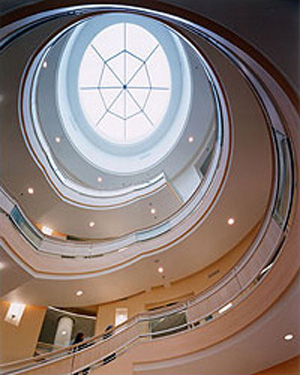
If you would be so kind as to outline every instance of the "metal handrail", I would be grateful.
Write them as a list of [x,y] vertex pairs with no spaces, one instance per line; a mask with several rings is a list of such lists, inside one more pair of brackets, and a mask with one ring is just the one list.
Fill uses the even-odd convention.
[[[212,291],[207,291],[189,300],[174,307],[151,312],[147,312],[141,313],[111,331],[110,342],[115,337],[127,331],[139,331],[139,327],[145,327],[145,323],[149,328],[149,323],[161,317],[165,318],[173,314],[184,312],[188,318],[190,310],[194,307],[202,304],[203,300],[215,295],[223,287],[227,288],[222,279],[218,286],[215,285]],[[169,334],[177,334],[181,331],[189,330],[215,319],[221,315],[220,310],[221,306],[216,306],[203,314],[187,320],[187,323],[161,331],[153,332],[146,331],[141,333],[127,341],[117,348],[112,349],[112,353],[127,350],[131,343],[141,339],[153,339],[160,336],[164,337]],[[78,344],[57,351],[10,363],[0,366],[0,369],[4,369],[9,370],[2,373],[5,374],[16,373],[16,365],[20,371],[24,370],[29,366],[37,366],[41,365],[41,361],[48,364],[57,361],[66,356],[77,356],[84,353],[81,351],[76,351]],[[235,306],[241,299],[245,298],[244,291],[248,289],[248,293],[261,282],[276,262],[277,259],[272,259],[272,263],[265,272],[262,268],[266,266],[265,261],[257,271],[254,278],[250,279],[250,285],[246,284],[244,287],[240,286],[235,295],[230,296],[230,301],[234,301]],[[101,343],[107,342],[102,333],[79,344],[86,346],[85,350]],[[281,231],[274,247],[269,251],[272,255],[276,249],[278,258],[279,253],[278,248],[278,244],[283,244],[282,238],[285,234],[285,230]],[[94,362],[87,365],[96,367],[103,364],[103,361],[107,355],[107,353],[100,357]],[[237,279],[238,273],[233,273],[229,279]],[[271,222],[275,222],[274,213],[271,218]],[[293,204],[290,196],[289,205]],[[228,304],[228,299],[222,304]],[[289,189],[294,185],[291,182]],[[242,267],[237,271],[242,272]],[[226,284],[230,281],[227,279]],[[233,302],[230,307],[233,307]]]
[[[42,240],[38,245],[31,239],[27,237],[36,250],[42,253],[61,256],[64,255],[81,258],[99,257],[108,254],[113,254],[117,252],[121,249],[139,243],[143,242],[142,237],[151,232],[150,238],[156,238],[165,234],[174,228],[175,225],[178,225],[178,219],[181,223],[193,211],[197,209],[196,205],[199,204],[196,198],[194,204],[192,198],[191,200],[170,219],[169,219],[164,229],[160,228],[161,224],[148,228],[139,231],[117,239],[108,241],[96,242],[91,241],[87,242],[79,243],[72,241],[53,240],[39,233],[39,236],[42,236]],[[6,27],[3,35],[6,39],[6,43],[14,39],[14,30],[10,29],[10,27]],[[203,185],[207,184],[207,190],[211,190],[211,182],[208,185],[205,177],[194,195],[194,198],[198,195]],[[46,248],[48,243],[51,244],[57,244],[59,247],[59,254]],[[218,143],[223,144],[222,132],[219,128],[218,133]],[[218,91],[215,86],[215,84],[212,79],[212,87],[215,95],[218,96]],[[28,227],[33,226],[23,213],[24,221],[28,221]],[[70,15],[69,11],[63,12],[59,12],[60,16],[65,15]],[[215,155],[217,159],[216,166],[217,170],[219,166],[219,156]],[[48,14],[49,17],[54,17],[53,11]],[[112,249],[107,249],[108,245],[112,245]],[[216,100],[217,104],[220,100],[217,96]],[[94,9],[94,7],[89,7],[88,5],[87,9]],[[77,252],[71,252],[76,247]],[[105,6],[99,7],[106,10]],[[19,27],[25,27],[25,25],[19,25]],[[81,249],[81,253],[78,255],[79,249]],[[123,7],[112,7],[118,9]],[[223,116],[217,114],[218,118]],[[123,244],[128,240],[128,244]],[[190,209],[188,209],[188,204],[190,205]],[[18,207],[19,211],[22,212],[20,208]],[[40,18],[38,22],[42,22]],[[170,222],[174,220],[174,224]],[[201,201],[204,199],[201,196]],[[134,9],[136,7],[129,7]],[[35,229],[32,230],[36,233]]]
[[[110,240],[98,240],[80,241],[56,239],[50,238],[39,231],[31,222],[21,208],[5,191],[3,187],[0,187],[0,206],[4,211],[8,207],[7,200],[14,207],[7,213],[19,231],[31,244],[35,250],[41,253],[48,254],[61,257],[65,255],[77,258],[101,257],[105,255],[117,253],[124,248],[127,249],[136,244],[144,242],[146,240],[155,239],[175,229],[180,225],[194,212],[198,209],[207,194],[209,194],[212,187],[212,182],[206,183],[207,175],[212,174],[208,172],[193,195],[186,204],[181,207],[173,216],[166,221],[155,225],[150,228],[146,228],[118,238]],[[37,240],[36,242],[26,234],[22,229],[14,215],[17,211],[26,226],[32,233]],[[47,249],[47,244],[58,247],[59,253]],[[201,192],[203,184],[207,184],[206,192],[202,196]],[[219,165],[219,156],[217,165],[213,175],[216,175]],[[72,252],[74,249],[81,250],[80,254]],[[200,198],[198,195],[200,192]]]
[[[274,199],[269,210],[270,214],[267,220],[264,224],[259,243],[256,242],[256,247],[242,259],[229,276],[228,275],[210,290],[199,294],[199,295],[175,307],[149,313],[141,313],[137,315],[111,332],[113,335],[108,339],[104,339],[102,334],[89,339],[82,343],[87,345],[85,350],[73,352],[73,349],[79,346],[74,345],[65,349],[41,357],[38,359],[45,359],[47,364],[50,360],[59,361],[61,357],[56,357],[64,352],[66,356],[76,358],[84,354],[84,351],[104,343],[111,344],[117,336],[132,329],[134,336],[115,348],[111,347],[109,349],[114,353],[118,354],[128,349],[130,345],[140,339],[146,338],[151,339],[156,335],[169,333],[182,328],[193,329],[197,326],[221,316],[222,314],[220,309],[230,302],[232,304],[228,309],[233,307],[243,299],[261,282],[276,263],[288,231],[287,223],[289,218],[293,201],[294,178],[292,166],[293,160],[292,150],[288,148],[285,150],[287,158],[286,163],[283,167],[288,168],[290,173],[288,184],[284,188],[288,193],[288,201],[284,210],[284,219],[282,223],[278,223],[274,210],[281,193],[278,186],[274,193]],[[201,305],[203,300],[215,296],[217,292],[224,288],[226,289],[229,282],[237,279],[246,266],[250,264],[256,252],[261,250],[264,239],[270,234],[270,230],[278,230],[275,243],[268,251],[258,268],[256,263],[256,269],[255,273],[244,285],[240,285],[235,293],[221,305],[216,305],[208,310],[205,314],[200,314],[195,317],[189,318],[189,314],[194,307]],[[165,317],[183,311],[187,314],[187,323],[167,330],[157,332],[154,334],[148,331],[139,333],[139,327],[143,328],[147,323],[161,316]],[[1,368],[10,367],[31,362],[36,364],[37,358],[30,358],[24,360],[13,362],[9,364],[2,365]],[[99,366],[107,354],[101,354],[95,362],[85,363],[85,366]],[[277,161],[277,173],[280,174],[282,165]],[[72,373],[80,369],[72,364],[71,369]],[[8,371],[2,374],[17,373]],[[275,131],[274,142],[277,142]]]

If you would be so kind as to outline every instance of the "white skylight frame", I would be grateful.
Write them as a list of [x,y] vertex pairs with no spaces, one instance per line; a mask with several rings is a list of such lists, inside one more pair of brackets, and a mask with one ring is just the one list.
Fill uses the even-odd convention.
[[[93,166],[107,172],[122,175],[143,172],[162,161],[170,153],[177,143],[187,124],[191,103],[192,86],[191,73],[187,56],[180,37],[172,29],[158,21],[143,16],[124,13],[111,13],[90,18],[75,28],[64,48],[57,76],[57,101],[62,122],[69,140],[85,159]],[[161,45],[169,62],[171,81],[170,97],[165,114],[152,133],[144,135],[142,139],[126,143],[111,142],[103,136],[98,136],[88,120],[81,103],[78,87],[78,80],[81,61],[87,49],[93,40],[101,31],[113,25],[125,22],[141,26],[155,37]],[[151,110],[156,111],[153,105]]]

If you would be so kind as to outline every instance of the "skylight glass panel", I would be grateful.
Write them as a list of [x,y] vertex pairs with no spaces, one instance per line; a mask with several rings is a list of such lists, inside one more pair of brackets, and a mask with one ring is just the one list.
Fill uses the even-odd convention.
[[171,74],[168,60],[163,48],[154,35],[140,25],[126,22],[121,22],[108,27],[103,30],[91,41],[84,54],[79,68],[78,87],[80,102],[84,113],[89,123],[99,136],[111,142],[121,144],[130,144],[142,141],[151,135],[160,125],[167,111],[170,102],[171,92]]

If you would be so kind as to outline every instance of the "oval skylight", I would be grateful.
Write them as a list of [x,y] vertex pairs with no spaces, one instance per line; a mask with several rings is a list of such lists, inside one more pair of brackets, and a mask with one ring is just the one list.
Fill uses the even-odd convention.
[[140,15],[113,13],[95,16],[83,21],[66,36],[59,62],[57,73],[57,102],[62,126],[74,148],[94,167],[100,169],[102,173],[132,174],[148,170],[168,156],[178,142],[188,122],[191,104],[192,83],[189,63],[186,52],[187,45],[179,35],[161,22]]
[[[188,166],[196,160],[195,154],[205,150],[205,155],[196,158],[202,163],[211,144],[216,137],[215,133],[216,109],[214,97],[202,55],[181,35],[167,25],[158,20],[137,14],[115,12],[91,16],[77,21],[46,44],[32,64],[26,85],[29,100],[22,111],[29,116],[27,134],[34,134],[32,147],[55,184],[72,203],[90,207],[114,207],[155,192],[170,181],[180,200],[187,201],[202,176],[197,173],[191,174]],[[192,183],[184,183],[187,177]],[[42,68],[47,60],[47,69]],[[189,187],[183,191],[182,185]]]
[[84,53],[80,64],[78,82],[78,87],[80,103],[88,122],[99,135],[108,141],[121,144],[131,144],[145,139],[153,133],[161,123],[168,109],[171,93],[171,74],[168,59],[163,48],[154,35],[139,25],[127,22],[121,22],[107,27],[94,37]]

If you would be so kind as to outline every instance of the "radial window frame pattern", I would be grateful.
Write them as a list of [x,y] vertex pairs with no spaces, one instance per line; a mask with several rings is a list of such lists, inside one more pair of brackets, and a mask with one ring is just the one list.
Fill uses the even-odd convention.
[[[164,116],[167,111],[170,100],[172,83],[169,62],[162,46],[156,38],[140,25],[136,25],[129,22],[120,22],[109,27],[112,28],[118,28],[122,27],[123,33],[122,37],[123,41],[123,48],[108,57],[104,56],[98,45],[95,45],[95,39],[101,37],[102,30],[91,42],[87,49],[94,52],[102,66],[99,70],[99,77],[96,85],[86,85],[82,84],[82,79],[79,78],[78,88],[82,106],[89,123],[99,135],[114,143],[128,144],[138,142],[145,139],[151,135],[161,123]],[[131,27],[139,30],[141,40],[150,35],[152,43],[155,43],[145,57],[131,51],[127,44],[127,39]],[[158,51],[160,52],[160,61],[162,70],[166,84],[161,85],[153,83],[153,74],[148,64]],[[150,98],[157,92],[167,92],[163,101],[160,99],[160,106],[161,110],[155,118],[155,114],[149,114],[147,106]],[[108,116],[113,123],[112,117],[123,124],[122,132],[103,128],[103,123]],[[99,104],[84,101],[84,93],[89,91],[97,91],[99,98]],[[89,117],[89,109],[90,105],[99,105],[101,102],[102,107],[102,111],[96,120]],[[134,59],[138,64],[133,73],[128,74],[129,59]],[[144,71],[144,80],[147,84],[130,84]],[[105,74],[109,71],[113,83],[109,85],[103,83]],[[133,128],[132,123],[132,119],[139,128],[139,134],[130,134],[130,127]],[[108,101],[106,93],[113,90],[115,91],[112,100]],[[117,69],[111,66],[111,62],[117,59],[120,60]],[[144,99],[141,101],[137,95],[137,91],[144,92]],[[85,54],[81,63],[81,70],[85,63]],[[140,115],[144,118],[144,125],[142,122]],[[131,109],[135,106],[135,112]]]
[[[121,175],[136,173],[148,170],[167,157],[178,142],[188,122],[192,101],[192,77],[188,55],[189,47],[179,34],[161,22],[141,15],[117,13],[108,13],[86,18],[80,21],[66,37],[56,77],[57,103],[62,126],[72,146],[93,166],[106,172]],[[154,124],[153,127],[141,111],[126,122],[138,120],[134,129],[139,137],[133,137],[125,143],[122,138],[112,139],[102,131],[101,127],[95,128],[94,124],[100,119],[99,104],[104,106],[98,90],[79,90],[84,86],[99,86],[102,65],[108,60],[110,66],[115,67],[116,61],[110,58],[124,58],[124,46],[120,37],[116,43],[111,43],[106,35],[104,49],[100,51],[102,59],[91,48],[98,36],[108,31],[111,26],[124,23],[142,27],[155,42],[151,50],[151,45],[143,40],[140,44],[138,32],[133,39],[129,38],[127,50],[141,59],[134,63],[130,60],[130,71],[141,62],[143,73],[146,78],[146,71],[142,62],[154,51],[147,63],[150,67],[151,87],[170,87],[169,90],[152,90],[146,102],[139,103]],[[86,80],[80,81],[81,67],[85,54],[89,54],[97,65],[99,69],[86,69]],[[166,85],[165,75],[158,60],[164,51],[169,71],[169,80]],[[97,105],[91,105],[91,110],[85,111],[81,95],[82,91],[91,96],[87,99],[92,104],[95,96]],[[114,126],[114,119],[123,123],[124,121],[108,113],[104,119],[109,118],[105,125]],[[149,128],[148,134],[141,134],[139,127],[142,118]],[[121,83],[111,73],[114,80],[112,84],[121,88]],[[165,95],[169,97],[166,104],[160,98]],[[118,134],[124,135],[124,131],[122,127]],[[161,48],[153,50],[158,43]],[[111,100],[116,97],[119,90]],[[137,81],[133,80],[132,85]]]

